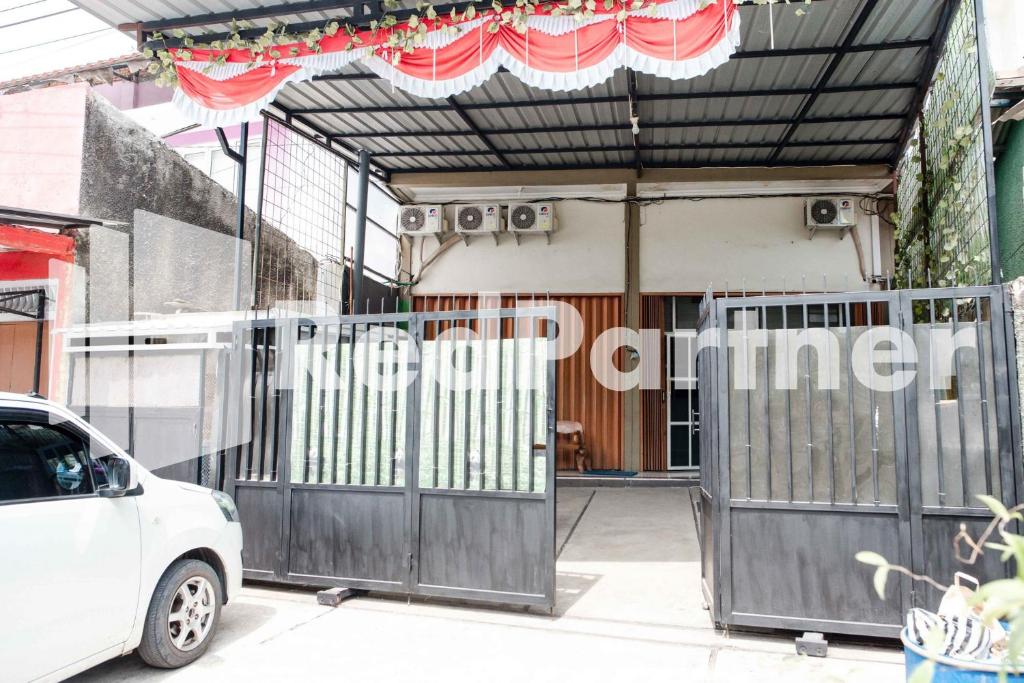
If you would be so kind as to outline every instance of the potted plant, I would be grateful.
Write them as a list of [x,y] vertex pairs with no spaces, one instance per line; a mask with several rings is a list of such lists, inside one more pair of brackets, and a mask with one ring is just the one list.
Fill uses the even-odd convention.
[[[906,657],[908,680],[912,683],[952,683],[990,681],[1024,681],[1024,659],[1020,656],[1024,650],[1024,536],[1010,531],[1013,522],[1024,522],[1024,504],[1008,509],[1001,502],[990,496],[976,496],[993,512],[993,519],[978,540],[971,538],[964,525],[953,541],[957,559],[972,565],[986,549],[1000,552],[1003,563],[1012,560],[1016,563],[1014,578],[999,579],[982,584],[967,599],[967,604],[987,628],[1006,631],[1005,654],[998,663],[976,662],[944,655],[943,646],[945,634],[941,623],[927,634],[922,645],[909,638],[905,627],[901,635]],[[930,577],[918,575],[901,566],[891,564],[878,553],[863,551],[855,555],[858,561],[875,567],[874,586],[877,593],[884,599],[886,581],[892,572],[902,573],[917,581],[926,582],[945,592],[948,588]],[[965,545],[971,550],[965,557],[960,551]],[[1000,541],[991,540],[997,535]]]

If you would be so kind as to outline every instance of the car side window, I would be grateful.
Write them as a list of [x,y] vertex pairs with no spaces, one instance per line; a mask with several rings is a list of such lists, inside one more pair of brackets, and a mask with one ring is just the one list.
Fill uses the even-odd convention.
[[0,421],[0,503],[17,501],[87,495],[94,492],[94,473],[89,469],[95,469],[86,445],[81,438],[69,431],[49,425],[15,419]]

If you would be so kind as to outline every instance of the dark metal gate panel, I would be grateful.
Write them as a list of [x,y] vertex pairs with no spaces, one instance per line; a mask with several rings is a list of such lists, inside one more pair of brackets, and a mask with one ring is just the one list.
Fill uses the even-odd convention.
[[[225,486],[237,499],[245,535],[244,566],[248,577],[291,583],[331,585],[519,604],[554,605],[554,360],[547,357],[547,340],[554,335],[552,308],[414,314],[390,314],[240,323],[235,332],[236,375],[243,378],[248,403],[239,414],[235,466],[226,473]],[[459,390],[455,369],[439,378],[440,354],[454,354],[458,369],[471,378],[467,390]],[[459,341],[464,333],[478,334],[482,341]]]
[[[960,568],[950,556],[951,541],[961,522],[979,527],[990,514],[973,495],[988,492],[1010,505],[1016,501],[1020,474],[1015,442],[1015,363],[1006,328],[1005,294],[1000,286],[939,290],[751,297],[706,301],[701,330],[717,330],[723,342],[701,352],[697,365],[704,388],[702,447],[709,455],[702,469],[702,522],[705,590],[712,598],[715,621],[723,625],[896,636],[907,608],[938,603],[903,576],[889,581],[887,600],[879,600],[871,586],[871,570],[852,559],[857,552],[870,549],[919,573],[948,577]],[[945,394],[930,388],[930,347],[922,350],[915,381],[894,389],[851,381],[858,371],[853,350],[860,343],[872,347],[891,330],[912,336],[920,349],[928,332],[944,327],[975,339],[978,351],[962,348],[952,354],[954,390]],[[890,346],[894,372],[911,368],[913,348],[901,342]],[[1006,574],[997,558],[966,569],[983,579]],[[801,344],[820,332],[826,350],[813,353]],[[793,391],[774,385],[779,372],[798,381]],[[755,381],[748,387],[736,387],[737,377]]]

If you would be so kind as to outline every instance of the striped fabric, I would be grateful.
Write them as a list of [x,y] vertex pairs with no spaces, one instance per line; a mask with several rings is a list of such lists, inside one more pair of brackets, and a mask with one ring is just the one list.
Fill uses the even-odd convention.
[[911,641],[923,647],[927,647],[926,642],[930,633],[936,628],[941,628],[943,635],[943,640],[941,654],[950,657],[973,660],[982,660],[987,657],[992,643],[992,634],[980,619],[969,616],[941,616],[922,609],[913,609],[907,615],[907,635]]

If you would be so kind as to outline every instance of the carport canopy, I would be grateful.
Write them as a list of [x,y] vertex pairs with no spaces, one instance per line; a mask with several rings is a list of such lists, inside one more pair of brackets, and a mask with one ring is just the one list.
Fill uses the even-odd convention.
[[[740,45],[727,61],[697,77],[674,80],[623,67],[599,84],[572,91],[547,90],[530,86],[504,68],[469,90],[438,99],[415,96],[384,79],[360,61],[280,88],[265,109],[322,139],[349,158],[364,149],[372,155],[373,172],[388,180],[392,174],[503,171],[819,166],[850,165],[896,165],[914,125],[948,30],[956,0],[810,0],[798,3],[740,4]],[[257,36],[269,25],[286,25],[288,31],[306,31],[335,20],[363,27],[386,12],[382,3],[347,0],[220,0],[210,13],[194,13],[199,5],[185,0],[74,0],[75,4],[138,38],[141,47],[157,32],[176,37],[159,43],[176,45],[187,35],[204,42],[229,34],[232,20],[250,22],[246,35]],[[388,11],[401,19],[415,12],[410,1]],[[438,14],[465,10],[469,3],[436,7]]]

